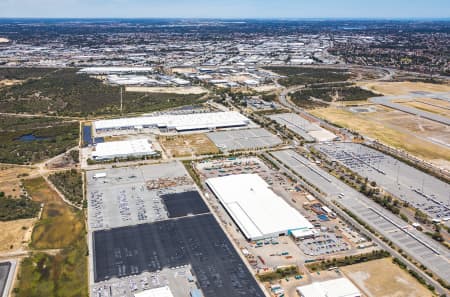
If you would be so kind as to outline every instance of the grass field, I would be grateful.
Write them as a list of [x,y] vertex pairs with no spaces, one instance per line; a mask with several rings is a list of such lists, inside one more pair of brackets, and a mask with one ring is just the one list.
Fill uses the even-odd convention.
[[159,141],[162,146],[165,150],[167,154],[176,157],[192,156],[193,154],[198,155],[203,155],[219,153],[220,151],[210,139],[204,134],[193,134],[189,135],[163,136],[159,137]]
[[34,201],[44,203],[44,207],[41,220],[37,223],[32,236],[32,247],[38,249],[54,249],[63,248],[71,245],[79,239],[79,235],[84,232],[84,225],[81,212],[76,211],[61,200],[61,199],[49,186],[43,178],[36,178],[38,179],[25,180],[24,185],[27,191]]
[[82,212],[77,212],[62,201],[58,195],[51,190],[43,178],[38,178],[25,181],[25,186],[34,199],[45,204],[42,218],[37,224],[33,233],[31,247],[39,249],[61,249],[53,253],[35,251],[30,257],[24,259],[21,264],[18,277],[19,283],[16,287],[15,297],[88,297],[87,266],[87,246],[84,221]]
[[450,84],[435,84],[419,82],[371,82],[369,83],[358,83],[359,86],[362,86],[377,93],[388,95],[402,95],[407,94],[411,92],[418,92],[422,91],[429,92],[450,92]]
[[341,271],[349,278],[363,291],[370,297],[425,297],[434,296],[427,288],[419,283],[410,275],[392,262],[392,258],[387,258],[349,266],[341,268]]
[[[409,152],[412,154],[425,159],[438,165],[450,168],[450,150],[443,146],[424,140],[423,136],[442,137],[444,141],[448,134],[445,129],[441,131],[436,131],[438,125],[425,120],[418,120],[413,116],[407,115],[401,112],[393,111],[377,106],[378,112],[370,113],[353,113],[345,109],[333,108],[334,107],[311,110],[312,114],[343,127],[356,131],[361,134],[380,141],[386,144]],[[428,124],[420,125],[422,121]]]

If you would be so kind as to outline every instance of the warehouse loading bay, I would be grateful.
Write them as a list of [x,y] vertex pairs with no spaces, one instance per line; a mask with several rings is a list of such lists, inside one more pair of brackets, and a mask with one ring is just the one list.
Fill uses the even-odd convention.
[[323,170],[312,161],[304,157],[293,150],[283,150],[270,153],[270,154],[291,170],[310,184],[321,189],[324,194],[324,198],[331,204],[333,201],[338,203],[364,221],[372,228],[391,241],[412,257],[425,266],[440,278],[445,280],[450,279],[450,254],[448,250],[432,239],[418,231],[412,226],[406,223],[402,220],[341,181]]
[[[239,158],[226,158],[196,162],[196,168],[206,191],[205,196],[209,204],[228,233],[244,255],[256,274],[261,274],[272,271],[285,266],[295,265],[299,267],[301,278],[292,278],[285,285],[289,286],[291,290],[297,286],[306,284],[315,279],[316,275],[309,274],[304,266],[307,263],[335,257],[342,257],[370,252],[378,248],[374,244],[340,219],[326,207],[316,200],[312,195],[305,191],[297,184],[256,157],[243,157]],[[280,236],[253,241],[248,240],[230,215],[204,182],[211,178],[221,177],[237,174],[257,174],[266,181],[277,195],[281,197],[313,224],[315,232],[314,236],[296,239],[291,235]],[[286,292],[290,291],[285,287]]]
[[265,295],[235,249],[211,213],[184,167],[181,163],[174,162],[147,166],[116,168],[87,172],[89,260],[91,296],[102,297],[113,297],[117,296],[134,297],[136,293],[165,286],[169,287],[174,297],[187,297],[201,290],[204,297],[254,296],[261,297]]
[[315,148],[333,160],[337,161],[363,177],[367,177],[370,181],[374,181],[384,189],[400,199],[409,203],[416,208],[421,210],[435,220],[440,221],[446,221],[450,220],[450,185],[438,179],[412,167],[392,157],[360,144],[354,143],[328,143],[324,144],[314,145]]

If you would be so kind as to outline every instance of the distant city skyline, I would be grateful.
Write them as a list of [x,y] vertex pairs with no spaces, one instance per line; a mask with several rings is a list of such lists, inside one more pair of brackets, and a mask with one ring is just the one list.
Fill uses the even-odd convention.
[[313,1],[295,0],[279,0],[275,1],[259,0],[188,0],[157,0],[23,0],[0,0],[0,18],[7,18],[292,18],[332,18],[393,19],[450,18],[450,0],[432,0],[428,1],[410,0],[381,0],[368,2],[359,0],[317,0]]

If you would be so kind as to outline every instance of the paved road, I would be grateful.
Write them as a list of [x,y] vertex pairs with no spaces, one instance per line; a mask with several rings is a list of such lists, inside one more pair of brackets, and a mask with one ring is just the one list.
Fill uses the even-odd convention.
[[[335,200],[363,220],[374,229],[421,263],[427,267],[436,275],[445,280],[450,279],[450,252],[428,237],[419,232],[403,221],[366,197],[344,183],[329,174],[312,162],[291,150],[286,150],[270,153],[276,158],[293,170],[296,174],[302,177],[309,183],[318,188],[325,193],[325,197],[330,204]],[[338,198],[342,193],[344,198]]]
[[386,106],[387,107],[395,109],[411,114],[419,116],[423,118],[447,125],[450,125],[450,118],[433,113],[396,103],[392,102],[395,100],[410,100],[419,99],[424,97],[450,101],[450,92],[446,93],[436,93],[421,92],[417,93],[410,93],[406,95],[398,96],[386,96],[370,98],[369,100],[374,103]]

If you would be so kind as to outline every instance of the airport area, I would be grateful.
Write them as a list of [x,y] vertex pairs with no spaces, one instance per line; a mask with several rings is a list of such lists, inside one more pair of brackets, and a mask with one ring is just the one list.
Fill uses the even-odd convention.
[[418,231],[413,227],[377,204],[368,198],[325,171],[312,161],[304,157],[292,150],[284,150],[271,153],[277,160],[281,162],[290,170],[324,193],[324,199],[328,200],[330,204],[335,203],[341,205],[359,218],[363,219],[368,225],[394,243],[413,258],[425,266],[442,279],[450,279],[450,264],[447,259],[450,257],[448,250],[439,243]]
[[441,221],[445,222],[450,220],[450,185],[436,178],[398,160],[392,157],[360,144],[352,143],[330,143],[316,145],[312,146],[332,160],[337,161],[363,177],[367,177],[370,181],[374,181],[385,190],[422,211],[436,221]]

